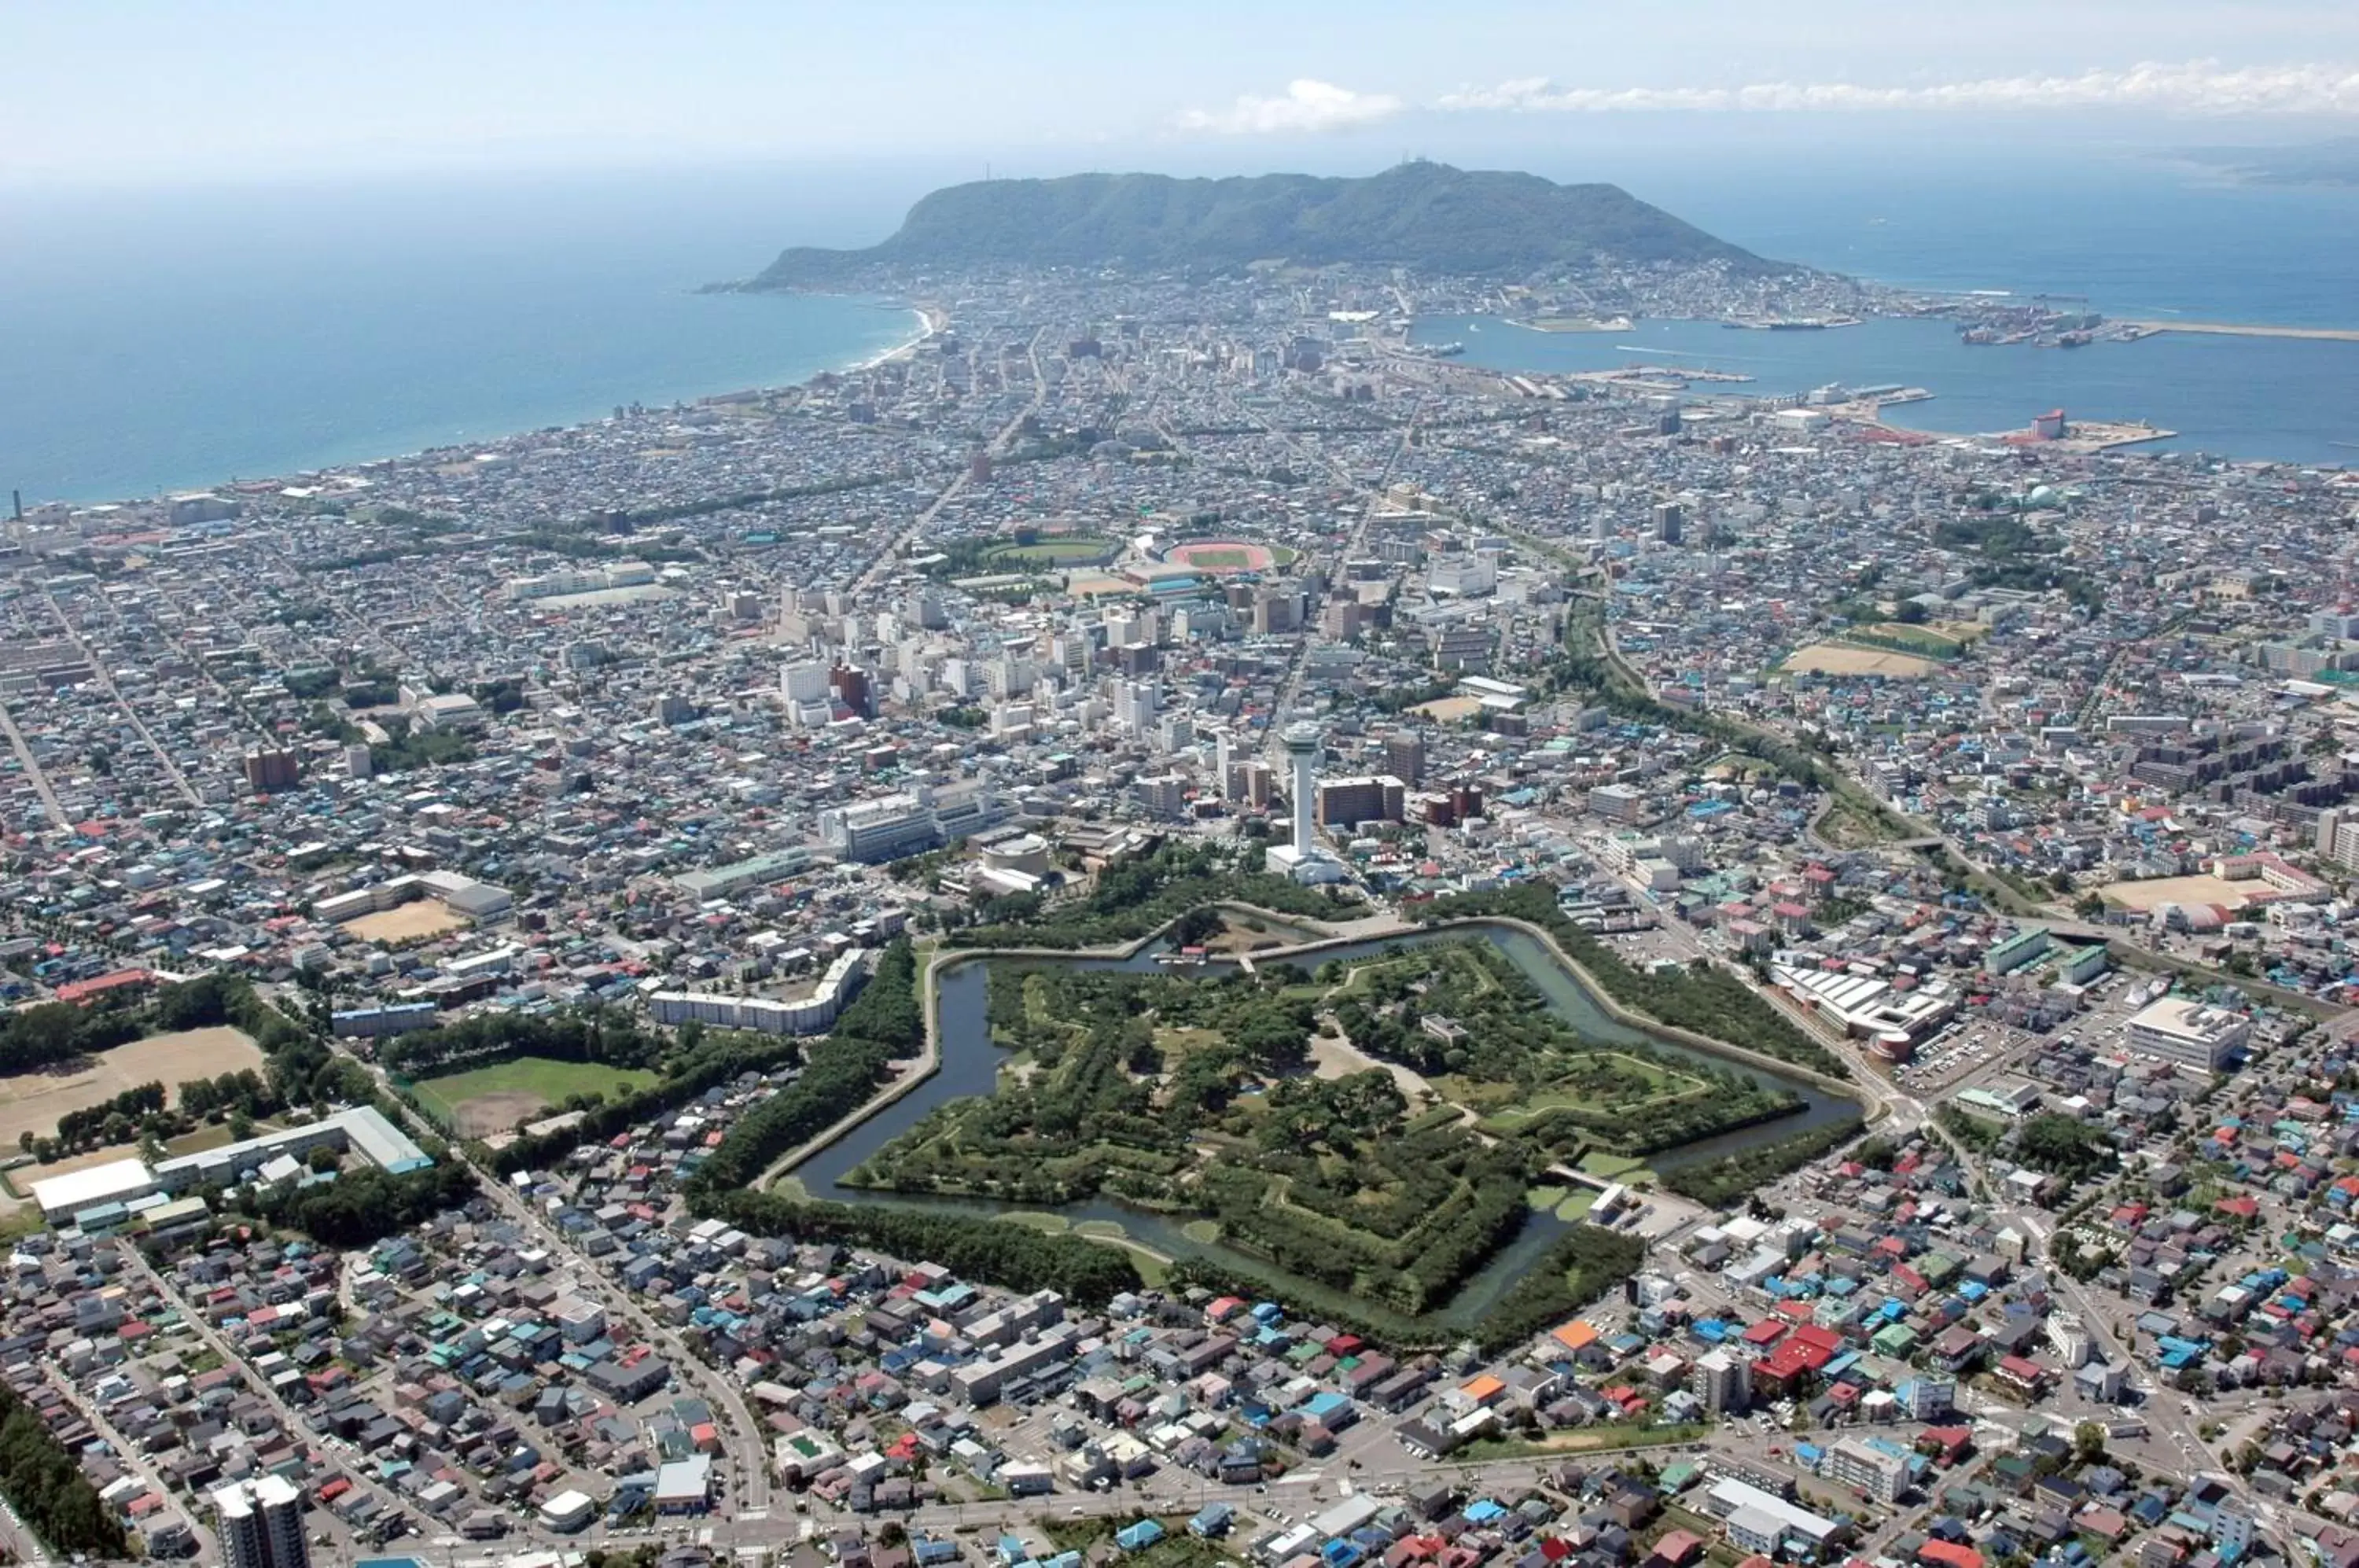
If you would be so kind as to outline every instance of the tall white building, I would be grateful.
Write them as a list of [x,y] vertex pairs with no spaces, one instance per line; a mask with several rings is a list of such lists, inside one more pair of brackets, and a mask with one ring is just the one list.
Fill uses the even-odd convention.
[[1125,681],[1117,683],[1114,697],[1114,720],[1116,727],[1125,735],[1144,738],[1153,734],[1155,718],[1160,703],[1159,683],[1152,681]]
[[1343,879],[1343,866],[1317,840],[1314,817],[1317,762],[1321,745],[1321,733],[1314,723],[1299,722],[1288,727],[1282,736],[1289,765],[1289,800],[1292,820],[1292,843],[1266,850],[1265,866],[1271,874],[1286,876],[1299,882],[1328,882]]
[[301,1493],[289,1482],[278,1475],[266,1475],[250,1483],[234,1483],[217,1489],[212,1495],[219,1525],[219,1535],[227,1568],[310,1568],[308,1543],[303,1530]]
[[800,730],[822,728],[832,719],[833,712],[829,667],[823,662],[807,661],[784,666],[781,675],[781,691],[790,724]]

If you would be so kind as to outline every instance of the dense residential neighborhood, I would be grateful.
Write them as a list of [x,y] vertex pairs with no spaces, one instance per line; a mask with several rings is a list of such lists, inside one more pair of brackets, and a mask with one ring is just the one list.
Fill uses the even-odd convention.
[[[0,1531],[21,1562],[304,1552],[320,1563],[1195,1565],[1234,1557],[1272,1568],[1761,1568],[1762,1563],[2359,1568],[2359,1057],[2345,919],[2359,855],[2350,478],[2045,436],[1919,438],[1843,387],[1790,405],[1670,371],[1502,377],[1415,343],[1418,312],[1559,318],[1570,294],[1343,267],[1314,275],[906,278],[928,334],[864,368],[494,441],[131,503],[29,507],[5,534],[0,798],[9,1248],[0,1334]],[[1593,311],[1801,310],[1757,279],[1665,265],[1586,278]]]

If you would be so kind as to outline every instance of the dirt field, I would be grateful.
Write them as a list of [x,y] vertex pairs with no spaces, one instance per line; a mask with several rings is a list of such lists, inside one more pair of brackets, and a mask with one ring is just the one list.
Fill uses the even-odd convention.
[[415,899],[390,909],[375,912],[345,922],[342,930],[373,942],[393,942],[429,937],[463,927],[467,921],[433,899]]
[[2271,890],[2269,883],[2256,878],[2232,882],[2208,874],[2109,884],[2099,891],[2108,904],[2146,913],[2162,903],[2219,904],[2232,909],[2241,909],[2250,896]]
[[1431,1084],[1421,1075],[1403,1063],[1385,1062],[1370,1057],[1346,1040],[1322,1033],[1311,1037],[1310,1054],[1317,1078],[1339,1078],[1376,1068],[1388,1073],[1405,1098],[1412,1105],[1425,1104],[1438,1097]]
[[69,1066],[68,1071],[27,1073],[0,1078],[0,1146],[13,1148],[24,1129],[44,1137],[54,1133],[59,1117],[67,1112],[98,1105],[140,1083],[161,1081],[170,1092],[184,1081],[262,1066],[263,1056],[249,1036],[234,1028],[217,1027],[147,1037]]
[[542,1096],[527,1091],[503,1091],[473,1096],[455,1108],[452,1118],[455,1129],[462,1137],[481,1138],[510,1129],[538,1114],[549,1103]]
[[1473,697],[1446,697],[1424,703],[1411,710],[1438,724],[1453,724],[1473,716],[1484,710],[1480,699]]
[[1797,650],[1784,661],[1783,670],[1843,675],[1874,675],[1902,679],[1922,678],[1938,673],[1943,668],[1938,661],[1888,650],[1860,648],[1828,643],[1810,646]]

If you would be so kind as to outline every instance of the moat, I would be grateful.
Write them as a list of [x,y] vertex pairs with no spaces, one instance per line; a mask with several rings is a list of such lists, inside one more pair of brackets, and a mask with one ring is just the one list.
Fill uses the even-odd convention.
[[[1127,957],[997,957],[984,952],[937,970],[940,1064],[937,1073],[788,1173],[814,1198],[944,1209],[1045,1213],[1172,1258],[1192,1258],[1281,1279],[1303,1304],[1353,1312],[1428,1336],[1459,1332],[1477,1323],[1573,1223],[1545,1208],[1527,1209],[1507,1240],[1436,1306],[1415,1317],[1281,1269],[1264,1255],[1204,1239],[1207,1226],[1100,1196],[1063,1204],[923,1195],[845,1184],[846,1178],[953,1101],[996,1093],[1010,1053],[994,1041],[989,1013],[989,973],[995,969],[1110,971],[1144,976],[1162,972],[1163,943],[1152,942]],[[1507,963],[1537,991],[1548,1013],[1591,1043],[1642,1049],[1653,1057],[1739,1078],[1793,1102],[1781,1115],[1647,1154],[1644,1164],[1658,1173],[1723,1158],[1839,1124],[1860,1115],[1859,1102],[1799,1075],[1784,1074],[1622,1021],[1544,942],[1516,924],[1470,920],[1389,939],[1320,946],[1300,959],[1305,969],[1353,964],[1420,947],[1478,942]],[[1273,949],[1253,955],[1261,966],[1288,963],[1292,949]],[[1221,974],[1235,962],[1213,958],[1204,970]]]

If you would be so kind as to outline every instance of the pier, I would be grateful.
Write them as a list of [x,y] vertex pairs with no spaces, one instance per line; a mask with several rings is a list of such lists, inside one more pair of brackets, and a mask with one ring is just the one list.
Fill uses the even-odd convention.
[[2359,329],[2296,327],[2279,325],[2182,321],[2123,321],[2114,324],[2135,330],[2141,336],[2168,332],[2345,342],[2359,342]]

